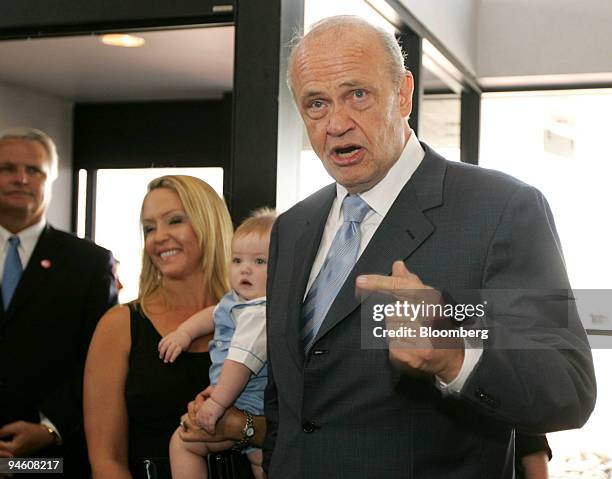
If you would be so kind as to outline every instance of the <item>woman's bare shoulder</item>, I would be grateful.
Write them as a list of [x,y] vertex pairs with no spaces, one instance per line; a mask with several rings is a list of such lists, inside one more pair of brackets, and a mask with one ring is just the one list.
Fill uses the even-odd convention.
[[114,342],[120,345],[129,347],[131,341],[130,334],[130,308],[126,305],[117,305],[108,310],[101,318],[97,326],[94,336],[94,340],[105,343],[110,343]]

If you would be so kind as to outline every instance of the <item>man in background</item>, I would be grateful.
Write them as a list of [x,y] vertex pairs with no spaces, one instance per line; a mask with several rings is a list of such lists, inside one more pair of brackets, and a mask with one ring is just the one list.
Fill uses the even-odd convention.
[[49,205],[52,184],[57,175],[58,159],[55,144],[44,132],[31,128],[14,128],[0,132],[0,267],[2,300],[0,310],[0,457],[64,457],[64,472],[74,477],[87,477],[88,465],[82,425],[82,382],[83,366],[91,336],[100,317],[117,300],[112,253],[88,241],[80,239],[71,234],[57,230],[46,222],[45,213]]

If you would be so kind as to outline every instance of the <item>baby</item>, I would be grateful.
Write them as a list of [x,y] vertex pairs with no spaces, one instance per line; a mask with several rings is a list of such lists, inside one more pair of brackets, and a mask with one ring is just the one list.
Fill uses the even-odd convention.
[[[270,234],[276,215],[271,209],[260,209],[238,227],[233,237],[230,276],[231,291],[222,298],[218,305],[200,311],[180,325],[177,329],[162,339],[159,345],[160,358],[167,362],[173,362],[179,354],[187,349],[195,338],[209,334],[214,330],[214,337],[209,346],[211,359],[209,396],[197,413],[197,420],[200,426],[213,435],[216,422],[232,404],[255,415],[263,415],[263,397],[267,379],[265,323],[267,265]],[[190,443],[181,441],[177,429],[170,442],[170,459],[173,478],[207,478],[207,471],[204,459],[208,453],[231,448],[234,444],[230,441],[214,443]],[[262,467],[262,451],[248,446],[244,451],[249,459],[254,474],[257,479],[265,477]]]

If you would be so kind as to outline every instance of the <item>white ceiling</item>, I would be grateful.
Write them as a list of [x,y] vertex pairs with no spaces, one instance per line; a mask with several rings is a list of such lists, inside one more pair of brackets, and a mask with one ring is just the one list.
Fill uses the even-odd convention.
[[0,81],[71,101],[111,101],[189,99],[215,97],[232,90],[234,54],[234,26],[186,29],[134,33],[146,39],[146,44],[139,48],[118,48],[102,44],[97,36],[66,37],[12,41],[0,41]]

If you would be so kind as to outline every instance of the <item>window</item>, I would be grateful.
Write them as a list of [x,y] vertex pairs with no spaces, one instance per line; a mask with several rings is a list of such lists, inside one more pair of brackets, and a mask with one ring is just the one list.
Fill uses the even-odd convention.
[[610,349],[611,337],[605,334],[612,328],[611,274],[612,252],[610,246],[612,223],[609,219],[612,202],[612,194],[608,184],[612,173],[612,142],[608,114],[612,106],[612,90],[581,90],[484,94],[482,102],[480,160],[482,166],[504,171],[540,189],[546,196],[552,209],[563,249],[569,276],[580,304],[580,296],[589,293],[599,299],[589,306],[598,310],[581,309],[581,318],[591,333],[589,337],[593,350],[598,386],[598,398],[594,413],[582,429],[549,434],[554,457],[550,465],[551,478],[609,478],[612,449],[609,427],[612,422],[612,379],[607,371],[612,357]]
[[452,92],[439,94],[433,93],[425,93],[421,105],[419,139],[429,145],[438,153],[448,160],[455,161],[460,161],[460,133],[461,111],[461,95]]

